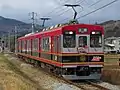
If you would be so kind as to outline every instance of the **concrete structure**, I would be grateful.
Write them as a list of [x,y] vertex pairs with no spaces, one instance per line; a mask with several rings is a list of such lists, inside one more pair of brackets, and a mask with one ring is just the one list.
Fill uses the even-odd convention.
[[105,39],[105,43],[104,46],[105,44],[104,50],[105,52],[110,53],[119,53],[120,51],[120,37],[110,37]]

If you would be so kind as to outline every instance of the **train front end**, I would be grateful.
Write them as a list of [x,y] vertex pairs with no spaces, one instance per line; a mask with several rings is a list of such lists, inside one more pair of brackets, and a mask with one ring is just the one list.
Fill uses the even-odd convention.
[[100,79],[101,77],[101,71],[103,67],[104,63],[104,31],[103,27],[96,25],[89,25],[83,24],[80,24],[76,25],[72,25],[64,27],[62,31],[63,34],[60,39],[64,41],[61,41],[62,45],[61,47],[62,53],[62,76],[67,79],[71,80],[88,79]]

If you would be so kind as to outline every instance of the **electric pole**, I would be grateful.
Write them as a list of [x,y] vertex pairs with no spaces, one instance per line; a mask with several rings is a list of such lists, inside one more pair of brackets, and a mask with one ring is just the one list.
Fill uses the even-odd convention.
[[73,18],[75,21],[77,14],[77,10],[76,12],[75,7],[80,6],[82,8],[84,8],[80,5],[76,5],[66,4],[63,6],[71,7],[72,8],[74,12],[74,16]]
[[14,40],[15,44],[15,53],[17,53],[17,26],[15,26],[14,36],[15,38],[15,42]]
[[3,33],[2,38],[2,52],[4,52],[5,46],[5,35]]
[[37,16],[37,13],[33,12],[28,14],[31,16],[32,24],[32,33],[34,33],[35,25],[35,16]]
[[11,42],[11,34],[9,30],[9,35],[8,36],[9,44],[8,42],[9,46],[8,44],[9,48],[9,51],[11,51],[11,44],[10,46]]
[[46,20],[50,20],[50,18],[46,18],[44,17],[39,19],[43,20],[42,28],[43,27],[44,29],[45,22]]
[[0,38],[0,47],[1,45],[1,36]]

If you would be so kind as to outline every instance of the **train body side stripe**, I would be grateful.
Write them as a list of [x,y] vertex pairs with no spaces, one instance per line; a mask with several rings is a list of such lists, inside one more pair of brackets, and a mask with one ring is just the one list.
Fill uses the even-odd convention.
[[40,61],[46,63],[58,66],[58,67],[62,67],[67,66],[65,67],[72,66],[79,66],[83,65],[81,66],[86,65],[84,66],[89,65],[87,66],[92,65],[104,65],[104,62],[81,62],[67,63],[62,63],[52,60],[50,60],[38,57],[25,54],[20,53],[16,53],[18,54],[26,57]]
[[58,67],[62,67],[62,63],[57,62],[55,61],[42,58],[38,57],[25,54],[20,53],[16,53],[18,54],[26,57],[40,61],[46,63],[58,66]]

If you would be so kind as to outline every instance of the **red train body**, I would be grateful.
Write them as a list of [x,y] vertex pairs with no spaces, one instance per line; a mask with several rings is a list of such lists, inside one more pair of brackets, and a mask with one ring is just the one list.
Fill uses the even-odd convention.
[[85,79],[100,79],[101,75],[101,69],[103,68],[104,60],[104,53],[103,49],[104,43],[104,31],[103,27],[96,25],[80,24],[77,24],[73,25],[66,25],[58,27],[52,29],[44,30],[44,31],[33,34],[28,35],[18,38],[18,53],[16,53],[20,56],[31,59],[38,63],[40,63],[41,67],[46,68],[47,68],[53,72],[58,74],[64,77],[65,78],[72,80]]

